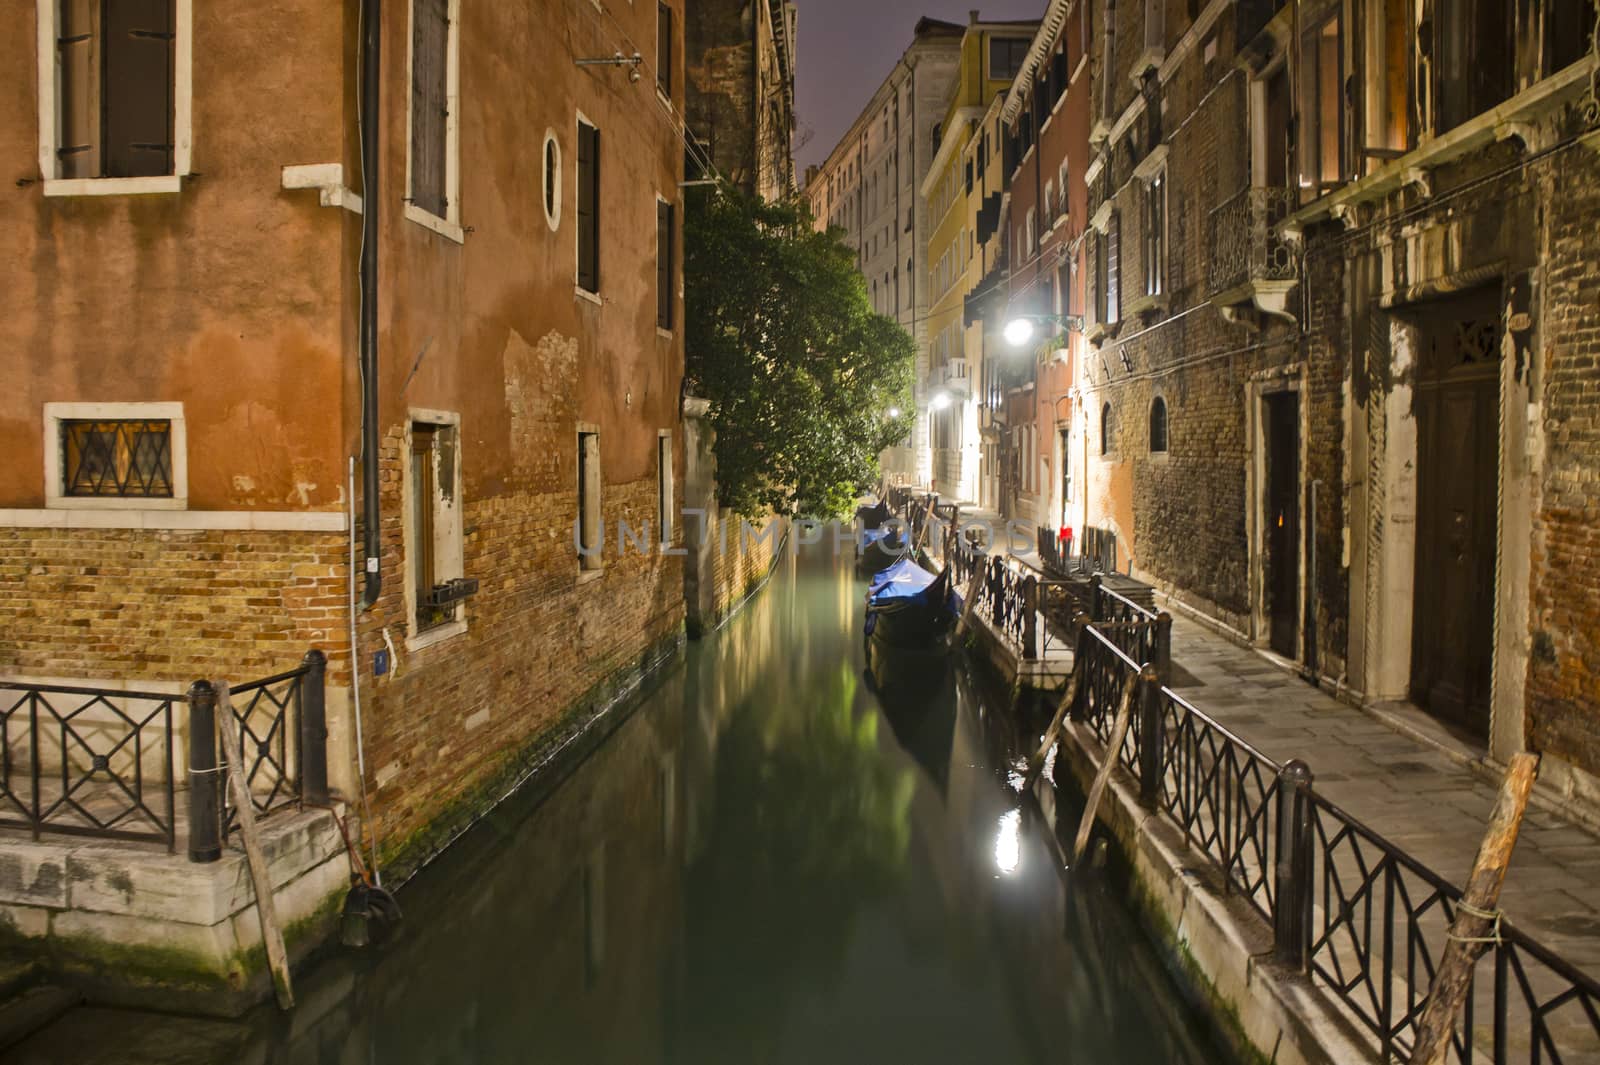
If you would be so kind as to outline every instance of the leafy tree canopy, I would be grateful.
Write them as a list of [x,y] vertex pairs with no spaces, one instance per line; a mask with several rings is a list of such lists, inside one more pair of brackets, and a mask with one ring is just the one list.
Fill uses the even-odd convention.
[[878,453],[906,436],[906,423],[889,417],[891,408],[910,411],[916,343],[894,320],[874,313],[852,250],[841,241],[839,231],[817,232],[808,209],[799,202],[766,203],[725,186],[696,192],[685,222],[685,269],[689,387],[710,402],[720,505],[748,517],[771,511],[828,517],[849,511],[862,485],[876,477]]

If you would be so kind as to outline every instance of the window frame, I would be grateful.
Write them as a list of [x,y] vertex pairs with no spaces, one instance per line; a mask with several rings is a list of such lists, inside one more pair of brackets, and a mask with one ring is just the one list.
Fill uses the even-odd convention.
[[[44,497],[46,509],[79,510],[187,510],[188,506],[187,438],[183,404],[179,402],[90,403],[51,402],[44,405],[43,420]],[[170,423],[168,451],[171,457],[171,496],[73,496],[65,492],[63,456],[63,423],[81,420],[108,421],[141,421],[164,420]]]
[[[659,95],[670,103],[674,89],[674,79],[675,71],[673,61],[676,34],[675,13],[666,0],[658,0],[656,40],[656,89]],[[663,26],[666,32],[663,42]]]
[[1101,458],[1114,458],[1116,454],[1116,417],[1114,408],[1109,400],[1104,400],[1101,409],[1100,436],[1100,446],[1099,453]]
[[[599,427],[595,424],[579,422],[576,431],[577,456],[574,485],[577,493],[577,513],[575,546],[599,548],[597,553],[587,555],[581,550],[576,550],[578,581],[598,578],[604,571],[604,515],[603,470]],[[585,444],[586,440],[593,440],[593,469],[591,474],[585,464],[589,456]],[[592,541],[585,531],[592,527],[594,535]]]
[[[677,213],[676,204],[657,193],[656,198],[656,281],[657,291],[656,326],[659,333],[671,338],[679,317],[676,312],[677,296]],[[663,211],[665,211],[666,233],[665,249],[663,249],[662,233]]]
[[1141,228],[1144,278],[1143,282],[1144,296],[1161,296],[1166,290],[1167,255],[1167,192],[1166,169],[1162,168],[1155,173],[1143,191]]
[[[548,228],[553,232],[559,232],[562,214],[564,177],[563,164],[563,154],[558,136],[554,128],[547,128],[542,142],[540,163],[543,173],[541,189],[541,206]],[[554,163],[550,163],[552,148],[554,152]]]
[[[1153,456],[1166,456],[1170,451],[1170,408],[1164,396],[1159,393],[1152,397],[1149,410],[1147,448],[1149,454]],[[1160,445],[1157,448],[1157,417],[1159,411]]]
[[423,629],[419,623],[419,606],[423,590],[418,584],[415,563],[419,531],[415,526],[418,487],[413,470],[416,427],[424,424],[433,433],[445,432],[453,438],[449,458],[452,463],[453,507],[440,507],[438,481],[430,479],[430,494],[435,495],[430,513],[432,573],[436,584],[464,576],[464,525],[461,418],[458,412],[419,408],[408,409],[401,461],[403,584],[406,613],[406,650],[414,652],[466,633],[469,625],[464,602],[455,603],[456,617]]
[[660,429],[657,433],[657,529],[656,542],[663,547],[670,547],[673,537],[674,523],[672,519],[672,509],[674,501],[674,466],[675,462],[673,432],[669,429]]
[[446,0],[446,95],[445,142],[445,215],[440,216],[414,203],[412,197],[413,167],[413,135],[414,57],[416,6],[422,0],[410,0],[407,6],[406,62],[404,90],[406,99],[404,217],[458,244],[464,244],[465,231],[461,222],[460,199],[459,113],[460,109],[460,0]]
[[169,194],[181,192],[183,178],[192,175],[192,132],[193,0],[174,0],[173,101],[173,174],[155,176],[70,178],[61,177],[58,153],[60,146],[60,66],[57,54],[59,0],[36,0],[36,65],[39,132],[38,161],[45,197]]
[[[601,253],[603,228],[603,140],[600,127],[581,112],[577,112],[576,130],[574,214],[575,218],[574,275],[575,293],[597,304],[601,303],[602,267]],[[583,255],[582,248],[585,237],[584,214],[583,208],[586,201],[583,176],[583,140],[585,127],[594,134],[594,160],[593,197],[594,285],[592,289],[585,286],[582,270]]]

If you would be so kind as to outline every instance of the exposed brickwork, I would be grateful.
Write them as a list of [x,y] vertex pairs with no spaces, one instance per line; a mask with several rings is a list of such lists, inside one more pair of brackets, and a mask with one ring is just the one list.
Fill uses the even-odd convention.
[[318,646],[330,655],[330,681],[346,684],[348,654],[347,541],[342,534],[264,532],[6,529],[0,529],[0,661],[6,674],[71,679],[184,682],[200,678],[250,679],[294,667],[307,649]]

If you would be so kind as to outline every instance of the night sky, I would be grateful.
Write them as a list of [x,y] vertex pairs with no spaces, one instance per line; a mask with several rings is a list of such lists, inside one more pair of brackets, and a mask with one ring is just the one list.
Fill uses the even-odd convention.
[[987,5],[971,0],[798,0],[797,90],[798,132],[796,140],[797,177],[803,178],[805,167],[824,160],[909,44],[916,21],[925,15],[965,26],[971,10],[976,7],[985,21],[1037,19],[1047,7],[1047,0],[991,0]]

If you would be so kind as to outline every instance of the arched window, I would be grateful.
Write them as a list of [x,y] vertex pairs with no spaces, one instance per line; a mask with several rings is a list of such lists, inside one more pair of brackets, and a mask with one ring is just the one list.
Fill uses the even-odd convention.
[[1157,396],[1152,401],[1149,417],[1149,450],[1153,453],[1166,453],[1168,449],[1168,412],[1164,397]]
[[1114,417],[1111,405],[1108,401],[1102,406],[1101,420],[1100,455],[1110,455],[1113,449],[1115,436]]

